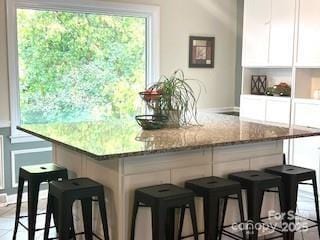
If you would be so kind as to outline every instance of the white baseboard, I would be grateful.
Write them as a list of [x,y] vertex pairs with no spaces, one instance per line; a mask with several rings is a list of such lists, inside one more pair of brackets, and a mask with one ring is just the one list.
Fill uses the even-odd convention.
[[[8,195],[7,197],[7,201],[5,206],[8,205],[12,204],[16,204],[17,196],[17,194],[12,194],[14,195]],[[39,199],[46,199],[48,194],[48,190],[41,190],[39,193]],[[27,202],[27,193],[25,193],[27,192],[23,193],[22,202]]]
[[6,128],[11,126],[11,125],[10,121],[8,121],[0,120],[0,128]]
[[234,112],[238,112],[240,111],[240,107],[235,107],[235,106],[233,107],[229,107],[213,108],[209,108],[199,109],[199,112],[212,113],[219,113]]

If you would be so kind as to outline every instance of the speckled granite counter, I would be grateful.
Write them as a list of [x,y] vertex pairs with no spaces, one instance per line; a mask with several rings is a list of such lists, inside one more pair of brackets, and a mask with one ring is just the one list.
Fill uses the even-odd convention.
[[56,144],[60,144],[73,150],[86,154],[98,160],[104,160],[122,157],[145,155],[147,154],[188,150],[219,146],[279,140],[320,135],[320,130],[312,129],[292,128],[288,129],[283,127],[267,125],[240,120],[238,117],[218,114],[201,115],[200,125],[177,129],[168,129],[153,131],[142,131],[135,121],[111,122],[95,122],[64,124],[26,125],[17,128],[21,130]]
[[[320,135],[320,130],[314,129],[286,128],[243,121],[236,117],[224,115],[201,114],[200,119],[201,126],[196,126],[178,129],[167,129],[156,131],[142,131],[137,125],[135,121],[109,122],[97,122],[70,124],[25,125],[18,129],[47,140],[53,143],[53,161],[58,164],[67,168],[71,178],[80,177],[88,177],[102,184],[105,188],[110,228],[111,240],[130,240],[130,222],[134,197],[134,192],[137,188],[165,183],[170,183],[182,186],[188,180],[203,177],[214,176],[226,177],[229,173],[245,170],[258,170],[277,165],[282,164],[284,145],[284,139],[304,137]],[[139,211],[136,228],[136,239],[143,240],[152,239],[150,209],[144,208]],[[270,196],[266,193],[262,215],[266,216],[267,210],[274,209],[274,195]],[[239,221],[237,211],[229,211],[226,220],[226,225]],[[201,198],[196,200],[198,219],[203,219]],[[102,238],[100,221],[93,219],[94,231]],[[190,222],[185,225],[182,235],[190,235],[192,231]],[[237,210],[236,202],[232,201],[227,206]],[[94,217],[99,216],[96,204],[94,204]],[[203,221],[198,221],[199,230],[203,231]],[[80,208],[76,208],[77,217],[81,219]],[[189,215],[184,220],[189,221]],[[82,228],[82,222],[78,223]]]

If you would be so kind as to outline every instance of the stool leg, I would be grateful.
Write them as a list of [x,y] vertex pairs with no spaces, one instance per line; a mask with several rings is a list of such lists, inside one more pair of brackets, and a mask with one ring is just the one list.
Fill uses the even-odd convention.
[[175,238],[175,210],[174,208],[170,208],[167,210],[166,229],[166,240],[174,240]]
[[65,199],[61,199],[59,200],[58,209],[58,218],[59,228],[58,226],[59,232],[59,240],[65,240],[69,239],[70,227],[72,216],[70,209],[72,209],[73,202],[71,202]]
[[29,181],[28,190],[28,230],[29,240],[34,240],[35,236],[36,224],[37,211],[38,201],[38,197],[39,193],[40,183],[36,182]]
[[102,192],[98,197],[99,206],[101,219],[103,227],[104,235],[105,240],[109,240],[110,237],[109,236],[108,222],[107,217],[107,211],[105,203],[105,195],[103,190],[102,188]]
[[[284,188],[282,184],[278,187],[279,192],[278,192],[280,204],[280,209],[281,213],[284,213],[285,211],[285,203]],[[287,234],[288,233],[284,232],[281,234],[283,235],[283,239],[286,240],[287,238]],[[283,224],[285,221],[285,219],[283,219],[282,222]]]
[[[238,195],[238,202],[240,214],[240,218],[242,224],[243,223],[245,222],[244,212],[243,205],[242,192],[241,189],[237,195]],[[246,231],[244,228],[243,233],[243,240],[246,240]]]
[[194,238],[194,240],[198,240],[198,231],[197,222],[195,206],[194,199],[191,200],[189,205],[191,218],[193,230]]
[[18,188],[17,197],[16,214],[15,219],[15,223],[13,236],[13,240],[15,240],[18,228],[20,215],[22,199],[24,184],[24,179],[20,177],[19,178]]
[[92,200],[91,198],[87,198],[81,200],[82,211],[84,228],[85,236],[85,240],[91,240],[93,239],[92,228]]
[[205,231],[205,240],[216,240],[218,235],[218,227],[219,199],[216,197],[210,197],[208,196],[204,198],[204,211]]
[[[294,214],[296,214],[297,203],[298,187],[298,183],[299,182],[284,178],[283,177],[284,187],[285,185],[284,192],[286,201],[285,204],[285,214],[286,212],[285,220],[289,225],[291,224],[295,224],[295,218],[293,219],[289,219],[291,216],[288,214],[290,210]],[[294,240],[294,232],[288,231],[286,235],[287,235],[287,240]]]
[[314,174],[312,178],[312,181],[314,194],[315,206],[317,218],[318,228],[318,232],[320,238],[320,218],[319,203],[318,192],[317,181],[315,173]]
[[[247,194],[248,214],[248,218],[249,222],[251,220],[254,225],[260,222],[260,216],[262,205],[264,193],[263,191],[259,190],[254,187],[247,189]],[[250,233],[249,238],[251,240],[257,240],[258,238],[258,230],[254,229],[249,229]]]
[[156,207],[152,207],[152,240],[165,240],[165,231],[166,231],[165,227],[166,221],[167,209],[164,209],[159,206],[154,206]]
[[180,217],[179,225],[178,236],[178,240],[181,240],[182,238],[182,233],[184,221],[185,213],[185,207],[183,207],[181,208]]
[[[58,221],[58,212],[54,209],[58,209],[58,204],[56,199],[54,200],[53,209],[53,216],[54,224],[56,228],[57,233],[58,231],[59,224]],[[66,169],[61,175],[61,179],[64,180],[68,180],[68,172]],[[72,221],[71,230],[71,235],[74,237],[75,236],[74,225]],[[73,222],[73,219],[72,220]]]
[[48,240],[49,232],[50,229],[51,215],[53,212],[54,197],[50,195],[48,195],[47,209],[46,212],[45,228],[44,235],[44,240]]
[[136,198],[135,196],[133,207],[132,219],[131,228],[131,235],[130,240],[134,240],[135,239],[135,235],[136,219],[137,215],[139,206],[139,202]]
[[220,240],[222,239],[223,229],[225,217],[227,208],[228,201],[228,197],[227,197],[223,199],[223,208],[221,220],[220,226],[218,226],[219,228],[219,234],[218,239]]

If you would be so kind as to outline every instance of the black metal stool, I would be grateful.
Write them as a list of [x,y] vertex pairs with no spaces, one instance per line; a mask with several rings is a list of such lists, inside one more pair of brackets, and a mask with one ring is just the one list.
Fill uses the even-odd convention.
[[69,239],[69,233],[72,223],[73,225],[72,207],[75,200],[81,200],[84,228],[84,233],[79,233],[75,235],[85,234],[85,240],[92,240],[94,235],[97,239],[101,239],[96,234],[92,232],[92,205],[93,197],[97,197],[99,205],[105,240],[109,240],[108,226],[105,202],[105,197],[104,190],[102,185],[88,178],[79,178],[65,181],[52,181],[49,185],[49,192],[45,228],[44,239],[48,239],[51,216],[53,212],[53,202],[57,200],[58,221],[59,225],[58,230],[59,236],[59,240],[65,240]]
[[[229,174],[229,178],[233,180],[241,183],[242,188],[247,190],[248,220],[252,221],[254,225],[262,223],[260,216],[263,202],[264,193],[273,188],[278,188],[278,191],[280,203],[280,208],[281,212],[285,212],[285,201],[283,193],[283,185],[281,179],[281,177],[260,171],[254,171],[250,170],[252,171],[247,171]],[[258,240],[258,230],[254,228],[255,229],[250,229],[249,236],[250,240]],[[284,240],[286,236],[284,232],[281,236]]]
[[152,240],[175,240],[174,234],[175,230],[174,226],[175,224],[175,209],[178,208],[182,209],[187,206],[189,206],[190,210],[193,229],[193,236],[195,240],[198,240],[198,233],[194,201],[195,194],[190,190],[186,189],[170,184],[165,184],[161,185],[154,186],[137,189],[135,192],[131,231],[131,240],[134,240],[135,236],[135,226],[137,213],[139,207],[151,207],[152,211]]
[[[17,198],[16,215],[15,220],[15,224],[13,238],[15,240],[19,224],[23,226],[28,232],[28,239],[33,240],[35,237],[35,232],[44,229],[36,229],[36,218],[38,214],[37,212],[38,198],[39,194],[40,184],[44,182],[48,182],[54,180],[67,179],[68,177],[67,169],[60,167],[55,164],[44,164],[40,165],[26,166],[20,168],[19,173],[19,178]],[[28,183],[28,216],[20,216],[21,205],[22,201],[23,190],[25,181],[29,182]],[[28,227],[21,223],[20,219],[28,217]]]
[[[308,185],[312,185],[313,187],[314,196],[317,219],[316,221],[310,219],[306,219],[312,222],[316,223],[316,225],[310,227],[318,227],[319,238],[320,236],[320,225],[319,227],[320,219],[319,207],[318,194],[316,174],[315,170],[305,168],[291,165],[281,165],[265,169],[266,172],[280,176],[281,176],[284,185],[285,203],[285,212],[293,211],[294,214],[296,214],[297,204],[298,188],[299,184]],[[294,232],[288,232],[288,240],[294,239]],[[294,224],[296,220],[285,218],[289,224],[290,222]],[[309,181],[310,179],[313,183],[305,183],[305,181]]]
[[[209,177],[187,181],[185,187],[192,190],[196,193],[196,195],[203,198],[204,211],[205,233],[205,240],[216,240],[219,234],[219,238],[220,240],[223,232],[223,227],[224,222],[225,214],[222,216],[222,220],[221,225],[219,230],[219,220],[220,200],[223,199],[224,200],[223,209],[224,214],[227,206],[228,199],[236,199],[238,200],[240,215],[240,219],[242,223],[244,222],[243,199],[242,201],[241,187],[240,183],[227,179],[216,177]],[[228,232],[224,232],[227,236],[236,238],[239,237]],[[181,234],[182,228],[180,227],[179,235],[179,239],[181,239]],[[182,213],[181,218],[181,224],[183,221],[184,213]],[[242,239],[247,239],[244,231]],[[236,198],[231,197],[231,195],[237,195]]]

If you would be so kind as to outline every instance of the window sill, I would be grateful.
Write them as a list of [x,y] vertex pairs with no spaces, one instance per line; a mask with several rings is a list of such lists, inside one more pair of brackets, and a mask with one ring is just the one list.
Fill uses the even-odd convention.
[[11,142],[13,144],[18,143],[22,143],[37,142],[41,142],[45,140],[38,138],[37,137],[26,134],[27,135],[14,135],[10,136]]

